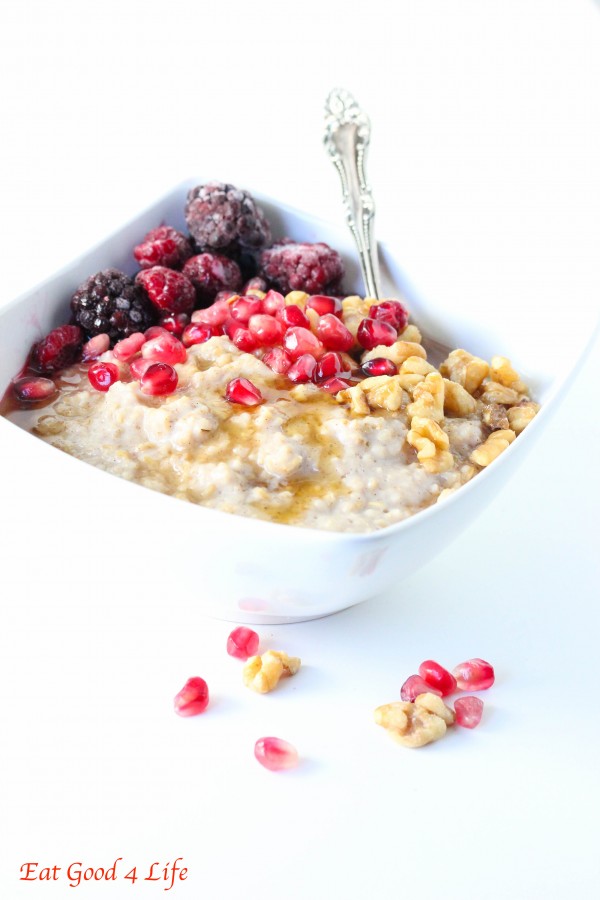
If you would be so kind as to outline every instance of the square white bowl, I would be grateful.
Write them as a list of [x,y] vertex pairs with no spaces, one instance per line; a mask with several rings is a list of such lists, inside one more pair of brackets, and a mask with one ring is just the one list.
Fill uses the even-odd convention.
[[[78,523],[93,521],[94,559],[110,561],[112,580],[138,584],[148,602],[165,603],[165,609],[191,604],[216,617],[252,623],[290,622],[326,615],[365,600],[407,576],[441,550],[487,505],[534,443],[591,342],[596,323],[592,308],[582,304],[579,316],[571,316],[567,333],[559,316],[541,315],[534,305],[520,310],[510,296],[500,313],[481,303],[453,307],[452,312],[421,300],[404,275],[390,247],[381,244],[380,253],[385,294],[405,297],[413,318],[428,337],[451,347],[463,347],[487,359],[498,353],[509,357],[543,407],[538,417],[492,466],[482,472],[448,499],[384,530],[365,534],[320,531],[267,522],[212,510],[158,493],[116,477],[68,456],[0,416],[0,439],[3,450],[2,490],[18,502],[60,510],[61,527],[36,545],[36,568],[52,570],[61,545],[61,528],[68,532],[70,577],[85,583],[90,576],[90,533]],[[198,178],[180,185],[83,256],[0,311],[0,392],[4,391],[23,364],[32,344],[54,327],[68,320],[70,295],[87,276],[110,265],[130,273],[136,269],[131,251],[142,235],[162,222],[184,228],[183,209],[188,189],[203,180]],[[344,224],[332,225],[253,192],[271,221],[275,238],[287,235],[299,240],[328,242],[341,252],[347,266],[346,289],[361,294],[363,290],[353,245]]]

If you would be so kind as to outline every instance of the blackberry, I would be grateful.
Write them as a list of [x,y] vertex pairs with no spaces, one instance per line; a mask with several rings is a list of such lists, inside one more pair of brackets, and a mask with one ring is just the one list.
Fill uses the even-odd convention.
[[218,182],[212,182],[192,188],[188,195],[185,212],[188,228],[198,248],[202,251],[218,251],[239,260],[244,254],[257,252],[270,244],[271,240],[270,226],[263,212],[248,192],[237,188],[232,185]]
[[299,290],[311,294],[337,294],[344,274],[342,259],[339,254],[325,243],[297,243],[285,238],[269,249],[263,251],[260,258],[259,274],[284,294],[294,290]]
[[88,337],[103,333],[109,334],[111,345],[135,332],[143,332],[156,321],[156,313],[144,290],[125,274],[115,269],[106,269],[88,278],[77,290],[71,299],[71,308],[74,322],[81,326]]

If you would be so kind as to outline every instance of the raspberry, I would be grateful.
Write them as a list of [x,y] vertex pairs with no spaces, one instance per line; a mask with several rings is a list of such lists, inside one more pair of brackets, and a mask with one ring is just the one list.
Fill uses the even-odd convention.
[[82,327],[88,337],[103,333],[108,334],[112,344],[136,332],[143,332],[155,322],[155,312],[147,296],[140,286],[125,274],[115,269],[107,269],[89,277],[77,290],[71,299],[71,308],[75,322]]
[[188,194],[185,215],[190,233],[199,247],[205,250],[217,250],[230,255],[236,255],[248,251],[258,251],[271,243],[270,226],[262,210],[258,207],[250,194],[231,185],[218,182],[211,182],[194,188]]
[[141,243],[134,248],[134,256],[142,270],[156,266],[162,266],[175,269],[181,269],[185,260],[191,256],[193,251],[189,240],[180,232],[170,226],[162,226],[152,230],[146,235]]
[[188,312],[194,307],[196,297],[194,287],[189,278],[183,274],[162,266],[158,266],[140,271],[136,277],[136,283],[142,286],[152,303],[160,312],[177,313]]
[[324,243],[296,243],[287,239],[262,252],[260,259],[260,275],[275,285],[278,290],[285,294],[293,290],[299,290],[312,294],[321,294],[328,291],[337,294],[344,271],[342,260],[337,252]]
[[219,292],[226,290],[236,292],[240,289],[242,282],[242,276],[239,267],[236,262],[222,255],[205,252],[195,256],[188,260],[184,266],[183,273],[194,285],[198,302],[205,307],[215,300]]
[[30,362],[32,368],[36,371],[42,373],[47,373],[60,370],[72,364],[77,357],[83,341],[82,329],[75,325],[64,325],[55,329],[33,347]]

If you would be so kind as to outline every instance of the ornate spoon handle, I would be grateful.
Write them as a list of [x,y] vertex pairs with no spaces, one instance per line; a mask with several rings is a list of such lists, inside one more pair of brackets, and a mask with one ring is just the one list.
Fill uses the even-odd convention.
[[356,242],[367,296],[380,298],[379,270],[376,244],[374,240],[373,227],[375,208],[373,197],[365,176],[365,158],[370,139],[370,121],[351,94],[343,89],[335,89],[329,95],[326,102],[326,129],[324,139],[326,149],[340,176],[347,222]]

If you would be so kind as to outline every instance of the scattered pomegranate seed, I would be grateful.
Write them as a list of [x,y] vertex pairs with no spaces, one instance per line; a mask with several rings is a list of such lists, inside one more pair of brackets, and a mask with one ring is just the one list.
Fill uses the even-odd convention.
[[160,319],[160,326],[164,328],[170,333],[181,339],[184,330],[190,321],[190,317],[185,313],[180,313],[176,314],[171,314],[164,316]]
[[343,370],[343,363],[340,355],[336,352],[327,352],[322,356],[317,365],[314,372],[313,378],[316,383],[330,379],[340,374]]
[[159,325],[154,325],[147,329],[144,333],[144,335],[147,341],[163,335],[169,333],[166,329]]
[[146,340],[145,334],[137,332],[122,340],[116,343],[113,349],[114,357],[118,360],[123,361],[127,361],[140,351]]
[[145,359],[142,357],[138,357],[130,362],[130,371],[133,377],[134,378],[139,381],[150,366],[154,364],[153,360]]
[[285,332],[285,328],[283,324],[270,315],[262,314],[257,314],[250,317],[248,325],[249,330],[257,339],[261,346],[271,346],[281,341]]
[[191,318],[192,323],[204,323],[216,326],[222,326],[230,316],[230,306],[226,299],[217,299],[212,305],[204,309],[200,309],[193,312]]
[[321,355],[322,345],[316,336],[309,330],[303,327],[290,327],[286,332],[283,339],[284,346],[294,361],[303,355],[309,354],[315,357]]
[[285,300],[282,294],[273,290],[269,290],[266,294],[262,301],[264,313],[271,315],[276,315],[277,313],[285,308]]
[[425,660],[419,667],[418,673],[425,682],[432,688],[438,689],[443,697],[452,693],[456,690],[457,686],[456,680],[452,674],[438,663],[432,660]]
[[259,342],[249,329],[242,326],[240,326],[234,330],[233,335],[230,339],[239,350],[246,352],[251,353],[258,348]]
[[334,314],[325,314],[319,320],[317,327],[317,334],[324,346],[331,350],[347,351],[351,349],[354,344],[354,337],[344,324]]
[[87,374],[90,383],[97,391],[104,392],[108,391],[112,384],[119,380],[119,370],[117,366],[108,362],[99,362],[92,365],[89,369]]
[[259,645],[259,635],[251,629],[243,626],[241,626],[234,629],[230,634],[227,640],[227,653],[231,656],[242,660],[246,660],[251,656],[255,656]]
[[296,748],[288,742],[282,739],[274,737],[263,737],[256,742],[254,750],[255,756],[259,763],[271,771],[275,771],[293,768],[298,764],[298,754]]
[[310,330],[310,323],[304,311],[294,304],[290,304],[277,312],[276,318],[286,326],[286,328],[297,326]]
[[328,314],[339,316],[342,311],[342,303],[338,298],[324,295],[312,295],[306,302],[307,307],[315,310],[319,316],[324,316]]
[[229,382],[226,389],[226,399],[230,402],[246,406],[254,406],[263,402],[263,398],[261,392],[252,382],[245,378],[236,378]]
[[404,305],[400,301],[394,300],[387,300],[379,304],[370,306],[368,317],[385,322],[393,327],[399,332],[405,329],[409,319],[408,311]]
[[166,332],[165,333],[146,342],[142,347],[142,356],[147,359],[172,365],[186,361],[187,353],[183,343],[173,335]]
[[232,317],[243,324],[247,324],[252,316],[262,313],[263,309],[262,300],[256,297],[240,297],[230,305],[229,310]]
[[194,716],[203,713],[208,706],[209,698],[209,694],[208,687],[204,679],[197,677],[192,677],[187,680],[184,686],[174,698],[174,709],[177,714],[184,717]]
[[358,327],[357,336],[358,341],[366,350],[370,350],[379,345],[389,346],[397,340],[397,331],[393,326],[383,321],[370,318],[365,318],[360,323]]
[[482,700],[476,697],[466,697],[455,700],[454,709],[456,717],[456,724],[469,729],[475,728],[480,722],[482,717],[484,704]]
[[13,382],[13,391],[16,397],[20,402],[31,403],[46,401],[50,399],[58,392],[55,384],[51,379],[40,377],[24,377]]
[[266,353],[262,361],[275,372],[279,374],[285,374],[291,366],[292,361],[287,352],[281,348],[273,348]]
[[392,360],[382,357],[378,357],[367,361],[362,366],[362,371],[366,376],[371,377],[385,375],[392,376],[398,374],[398,368]]
[[315,357],[307,353],[295,360],[286,373],[288,378],[295,383],[305,383],[311,381],[317,364]]
[[458,689],[462,691],[476,691],[485,690],[489,688],[493,685],[495,678],[494,670],[491,664],[479,658],[474,658],[457,665],[453,670],[453,674],[456,679]]
[[337,394],[341,390],[347,389],[351,386],[350,382],[337,377],[333,377],[324,382],[319,385],[321,389],[331,394]]
[[410,676],[401,687],[400,696],[402,700],[413,702],[419,694],[430,692],[442,697],[441,690],[432,687],[419,675],[414,674]]
[[184,346],[187,347],[197,344],[203,343],[215,336],[219,336],[223,334],[223,330],[221,326],[204,323],[191,323],[184,329],[181,340]]
[[169,394],[175,391],[178,381],[177,373],[172,366],[164,362],[157,362],[151,361],[151,363],[142,375],[140,381],[142,392],[149,395],[158,396]]
[[82,361],[87,362],[96,359],[110,349],[110,336],[104,332],[93,337],[85,343],[82,349]]

